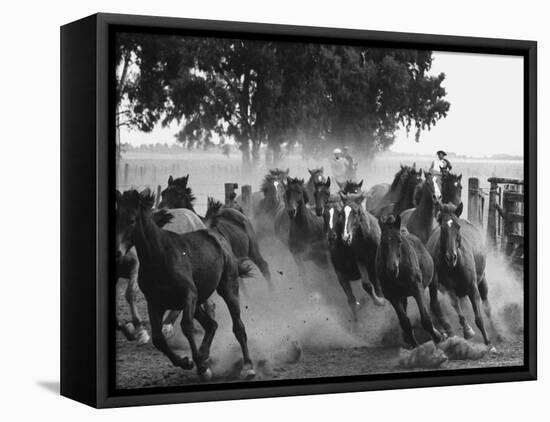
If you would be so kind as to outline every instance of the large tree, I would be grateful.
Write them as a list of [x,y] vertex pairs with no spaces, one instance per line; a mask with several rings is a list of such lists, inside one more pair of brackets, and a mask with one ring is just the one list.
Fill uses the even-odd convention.
[[[125,104],[120,122],[144,131],[150,131],[158,123],[166,125],[173,121],[179,122],[182,128],[177,137],[182,143],[210,142],[215,132],[222,140],[233,138],[240,148],[245,166],[259,159],[260,144],[269,145],[277,162],[283,144],[301,143],[305,152],[311,154],[334,145],[348,144],[358,149],[372,152],[390,147],[400,126],[414,131],[417,142],[422,130],[428,130],[447,114],[450,105],[445,99],[446,92],[442,85],[444,74],[429,75],[433,52],[403,49],[384,49],[353,46],[268,41],[124,34],[118,41],[119,69],[119,105]],[[136,71],[129,77],[132,67]]]

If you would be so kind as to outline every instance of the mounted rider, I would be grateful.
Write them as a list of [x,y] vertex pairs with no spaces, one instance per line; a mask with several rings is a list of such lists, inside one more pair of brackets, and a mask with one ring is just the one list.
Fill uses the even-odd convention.
[[438,158],[433,161],[430,167],[429,171],[433,174],[439,177],[451,171],[452,170],[452,166],[450,162],[446,157],[447,155],[445,151],[440,150],[436,153]]

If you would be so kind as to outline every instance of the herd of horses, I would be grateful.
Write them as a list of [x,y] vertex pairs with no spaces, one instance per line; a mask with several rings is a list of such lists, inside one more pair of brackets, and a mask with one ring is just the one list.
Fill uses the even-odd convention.
[[[440,305],[440,292],[447,293],[457,314],[465,339],[471,339],[475,333],[462,312],[467,297],[473,309],[476,324],[487,346],[494,351],[485,326],[486,317],[495,333],[488,296],[488,284],[485,272],[486,250],[480,230],[461,216],[463,210],[461,176],[447,172],[437,176],[413,166],[401,165],[392,182],[373,186],[367,192],[362,189],[363,182],[349,181],[339,184],[324,176],[322,168],[311,170],[308,182],[289,175],[289,170],[271,169],[264,177],[260,190],[252,195],[249,216],[245,213],[237,200],[227,206],[209,197],[205,216],[199,216],[194,207],[195,198],[189,183],[189,176],[169,179],[157,209],[150,190],[117,192],[116,254],[118,276],[129,279],[126,295],[133,323],[117,325],[128,338],[145,344],[150,339],[135,305],[135,293],[139,287],[146,299],[153,343],[174,365],[186,369],[196,368],[201,380],[209,380],[212,376],[209,361],[210,347],[217,328],[210,296],[216,291],[226,304],[231,316],[234,334],[242,349],[243,361],[242,377],[248,379],[256,376],[248,350],[246,330],[240,316],[239,295],[239,279],[250,276],[253,263],[260,269],[270,288],[274,289],[268,264],[260,252],[259,240],[263,238],[279,239],[288,249],[296,262],[299,278],[304,277],[307,260],[327,269],[332,267],[345,294],[354,322],[362,305],[354,295],[350,282],[358,280],[375,305],[382,306],[388,301],[396,312],[407,346],[414,349],[418,344],[406,311],[408,298],[413,297],[418,307],[422,327],[436,343],[453,334],[453,329]],[[179,315],[182,333],[189,342],[192,358],[178,356],[169,346],[167,340]],[[205,329],[202,343],[196,347],[194,319]]]

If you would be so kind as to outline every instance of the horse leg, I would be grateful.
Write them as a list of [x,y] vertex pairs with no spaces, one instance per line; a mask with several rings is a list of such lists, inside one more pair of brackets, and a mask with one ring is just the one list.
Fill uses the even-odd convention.
[[264,277],[268,283],[269,288],[273,290],[273,286],[270,272],[269,267],[267,263],[264,259],[260,252],[258,243],[254,240],[251,240],[250,245],[249,257],[252,262],[259,268]]
[[471,339],[475,334],[474,330],[470,327],[465,318],[462,311],[462,307],[460,299],[457,296],[455,292],[449,291],[449,295],[451,300],[451,303],[457,314],[458,315],[460,324],[463,330],[463,334],[465,339]]
[[479,291],[484,310],[489,320],[490,325],[492,330],[495,334],[497,342],[503,341],[503,338],[496,326],[492,317],[492,311],[490,303],[488,299],[488,286],[485,273],[484,273],[479,284]]
[[194,336],[194,323],[193,321],[197,311],[201,307],[197,305],[197,292],[189,290],[186,295],[184,306],[180,323],[181,329],[189,344],[191,350],[192,358],[197,367],[197,372],[202,381],[209,381],[212,377],[212,373],[205,361],[199,353]]
[[199,349],[199,354],[203,362],[207,362],[209,358],[210,348],[216,331],[218,327],[217,322],[213,318],[211,314],[202,306],[196,306],[195,317],[204,329],[205,333],[201,345]]
[[414,295],[419,311],[422,325],[425,331],[430,334],[435,343],[439,343],[442,339],[441,334],[434,327],[432,320],[425,303],[424,302],[424,294],[421,282],[416,282],[417,287]]
[[[415,338],[410,321],[406,313],[406,308],[403,301],[399,299],[395,298],[389,298],[389,300],[397,314],[401,327],[403,331],[404,339],[407,344],[410,348],[415,348],[418,344]],[[405,302],[406,304],[406,297]]]
[[137,283],[139,268],[139,262],[136,260],[133,264],[130,272],[127,287],[125,293],[125,297],[129,307],[132,320],[135,330],[134,336],[138,344],[142,345],[148,343],[150,339],[150,337],[142,322],[137,308],[136,299],[136,294],[138,290],[138,281]]
[[474,284],[470,290],[468,295],[473,308],[474,313],[475,317],[475,322],[482,334],[485,344],[490,347],[491,351],[495,351],[494,347],[492,347],[485,328],[483,318],[481,312],[481,299],[479,291],[478,286]]
[[174,330],[174,326],[179,315],[181,311],[177,310],[169,310],[165,315],[163,320],[163,324],[162,331],[165,337],[168,338],[172,337],[175,333]]
[[339,282],[343,289],[348,301],[348,305],[350,306],[352,313],[354,322],[357,322],[357,310],[359,306],[359,303],[355,297],[352,289],[350,284],[350,280],[346,277],[339,271],[336,270],[336,274]]
[[247,343],[247,336],[245,328],[240,316],[240,306],[238,293],[239,291],[238,277],[228,278],[225,283],[220,284],[217,291],[225,302],[230,313],[233,325],[233,332],[242,349],[243,357],[243,368],[241,374],[242,378],[249,379],[254,378],[256,374],[253,368],[252,362],[250,358]]
[[173,365],[188,370],[193,368],[193,363],[186,357],[181,357],[174,353],[168,344],[162,332],[162,320],[164,312],[164,309],[149,302],[148,303],[148,310],[151,327],[153,345],[171,361]]
[[433,314],[443,329],[444,335],[449,336],[453,336],[453,330],[451,326],[445,317],[444,317],[438,297],[439,283],[437,278],[437,274],[434,274],[434,278],[429,286],[430,302],[430,308]]
[[375,304],[379,306],[384,306],[384,302],[383,298],[378,297],[376,293],[373,285],[369,276],[369,271],[364,263],[357,262],[357,266],[359,270],[361,277],[361,283],[363,288],[372,298]]

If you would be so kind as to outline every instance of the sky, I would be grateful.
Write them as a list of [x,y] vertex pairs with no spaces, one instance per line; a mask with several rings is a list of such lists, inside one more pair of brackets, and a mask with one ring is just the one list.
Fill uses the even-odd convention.
[[[448,152],[479,157],[497,154],[523,155],[523,57],[461,53],[433,52],[434,58],[430,74],[438,74],[444,72],[446,76],[443,86],[448,90],[446,98],[451,104],[447,117],[442,119],[429,131],[422,132],[419,143],[415,143],[414,130],[408,137],[405,130],[400,130],[397,135],[397,139],[390,149],[395,152],[433,155],[435,151],[442,149]],[[159,142],[171,144],[175,142],[174,135],[179,129],[176,123],[167,128],[156,127],[151,133],[141,133],[123,128],[121,132],[121,141],[136,145]]]

